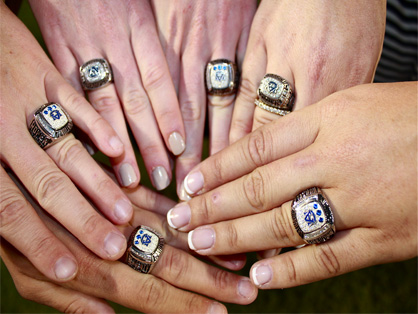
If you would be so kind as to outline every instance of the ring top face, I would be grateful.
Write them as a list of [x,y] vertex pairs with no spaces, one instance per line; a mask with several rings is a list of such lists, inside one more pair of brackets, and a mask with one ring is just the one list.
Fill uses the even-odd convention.
[[273,74],[266,74],[262,80],[257,91],[257,93],[261,101],[266,105],[278,109],[286,110],[290,112],[293,107],[294,97],[292,89],[289,83],[283,78],[277,75]]
[[309,233],[322,228],[325,224],[327,220],[322,205],[317,201],[313,201],[306,204],[302,205],[301,209],[296,212],[296,216],[298,221],[299,226],[304,233]]
[[66,126],[70,121],[69,115],[64,111],[62,107],[54,103],[50,103],[42,107],[42,109],[37,116],[39,122],[45,130],[48,130],[52,134]]
[[84,89],[87,90],[97,89],[106,85],[112,81],[112,74],[110,66],[108,62],[104,59],[94,59],[87,62],[80,67],[80,75],[82,84]]
[[206,84],[207,90],[209,94],[220,95],[225,95],[234,93],[236,91],[237,83],[236,76],[237,78],[237,71],[236,67],[233,63],[228,60],[224,59],[220,59],[209,62],[206,68]]
[[145,252],[143,253],[149,254],[154,252],[158,246],[159,241],[159,237],[154,233],[144,228],[139,228],[134,236],[134,247],[140,251]]

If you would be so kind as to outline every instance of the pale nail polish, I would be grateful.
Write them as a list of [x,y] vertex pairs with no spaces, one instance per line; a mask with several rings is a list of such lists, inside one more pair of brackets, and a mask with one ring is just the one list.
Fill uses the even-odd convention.
[[54,271],[57,278],[61,280],[71,278],[75,273],[77,269],[77,266],[73,259],[72,259],[68,257],[60,257],[56,262],[54,267]]
[[247,279],[242,279],[238,284],[238,294],[245,298],[248,299],[253,295],[256,288],[250,280],[246,278]]
[[166,188],[170,183],[170,181],[167,172],[164,167],[160,166],[159,166],[154,169],[153,168],[152,175],[154,184],[157,190],[162,190]]
[[117,255],[123,250],[125,249],[126,241],[126,239],[121,235],[117,234],[113,232],[110,232],[106,237],[104,241],[104,249],[110,258],[111,258]]
[[199,170],[198,172],[191,173],[187,175],[184,181],[184,187],[187,193],[192,195],[195,194],[201,190],[202,190],[204,183],[204,179],[202,174]]
[[113,150],[117,152],[122,151],[124,145],[123,144],[118,137],[113,137],[109,140],[109,144]]
[[119,169],[119,174],[122,182],[122,186],[128,186],[137,181],[137,177],[133,167],[128,163],[124,163]]
[[174,155],[180,155],[185,149],[185,142],[182,136],[177,132],[172,132],[174,133],[171,133],[168,140],[170,147],[171,150]]
[[200,229],[196,229],[188,233],[188,240],[189,248],[192,250],[196,251],[208,249],[210,248],[214,245],[215,241],[215,233],[213,229],[211,228],[204,228]]
[[252,269],[251,276],[253,281],[256,286],[260,286],[265,284],[271,281],[272,277],[272,271],[270,265],[257,265]]
[[122,222],[127,222],[130,218],[132,215],[132,205],[128,200],[121,198],[123,199],[120,199],[115,203],[114,214],[117,219]]
[[177,229],[187,225],[190,221],[191,217],[191,211],[189,205],[186,204],[188,203],[181,203],[170,209],[170,210],[167,214],[167,220],[169,224],[172,228]]
[[179,199],[183,201],[188,201],[192,199],[192,197],[188,194],[187,193],[184,187],[184,182],[182,182],[180,188],[179,195]]
[[216,302],[213,302],[209,308],[207,312],[209,314],[220,314],[227,313],[227,312],[224,306]]

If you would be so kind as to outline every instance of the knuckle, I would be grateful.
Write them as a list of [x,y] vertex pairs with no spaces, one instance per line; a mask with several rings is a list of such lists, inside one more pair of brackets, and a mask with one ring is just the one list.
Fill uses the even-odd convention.
[[268,143],[273,143],[268,141],[273,140],[268,137],[266,132],[259,130],[257,130],[249,134],[248,143],[248,155],[251,162],[257,167],[264,165],[269,159]]
[[211,174],[215,179],[217,183],[220,182],[225,182],[224,179],[225,178],[224,174],[224,170],[223,166],[224,164],[221,159],[217,157],[213,157],[213,163],[211,167],[210,166],[211,172]]
[[269,222],[271,222],[270,228],[272,233],[275,238],[281,242],[288,243],[293,243],[295,239],[295,233],[294,229],[293,224],[290,220],[289,215],[286,215],[282,207],[272,209],[273,219]]
[[41,236],[37,237],[39,238],[33,237],[29,247],[28,248],[28,255],[32,257],[31,258],[35,259],[48,257],[52,256],[49,254],[51,253],[47,254],[47,251],[53,252],[56,245],[56,239],[51,235],[45,235]]
[[36,177],[34,186],[36,187],[35,196],[42,208],[48,208],[56,198],[60,195],[65,195],[65,183],[67,183],[67,177],[60,171],[55,167],[50,167],[46,169],[40,169],[39,173]]
[[71,93],[63,103],[65,104],[73,110],[71,111],[80,112],[84,112],[87,105],[88,108],[88,103],[86,99],[80,94],[76,92],[73,93]]
[[214,272],[213,277],[215,290],[222,291],[226,291],[230,285],[231,281],[230,273],[227,272],[221,269],[217,269],[217,268],[213,270]]
[[243,76],[240,83],[239,91],[237,97],[238,97],[242,98],[245,102],[252,103],[253,103],[256,96],[256,94],[257,86],[248,77],[244,76]]
[[231,95],[229,96],[209,96],[210,101],[210,105],[213,107],[220,108],[220,109],[227,108],[233,105],[234,103],[235,95]]
[[163,67],[159,65],[154,65],[143,72],[143,78],[144,88],[148,91],[156,90],[163,86],[165,82],[166,74]]
[[327,275],[330,275],[334,276],[336,275],[340,272],[341,268],[338,259],[330,245],[326,243],[323,243],[323,244],[315,246],[315,259],[321,270],[325,271]]
[[187,276],[187,272],[189,271],[189,264],[185,254],[180,253],[170,249],[170,252],[166,252],[163,260],[162,267],[167,274],[172,278],[173,282],[178,282]]
[[223,231],[224,231],[227,237],[227,242],[229,246],[229,247],[233,248],[238,246],[238,233],[236,228],[234,224],[232,223],[227,223],[224,227]]
[[245,176],[243,182],[243,186],[244,194],[249,204],[258,212],[263,211],[265,206],[265,194],[264,187],[265,189],[264,179],[259,169],[255,169],[251,174]]
[[154,141],[153,144],[149,143],[146,144],[148,145],[141,146],[140,144],[140,150],[143,157],[154,156],[158,156],[163,154],[164,152],[162,146],[160,146],[160,142]]
[[128,91],[123,100],[123,102],[124,110],[127,116],[137,116],[142,114],[148,110],[150,105],[149,100],[147,96],[144,92],[137,89],[136,89]]
[[2,193],[0,211],[0,227],[3,233],[4,228],[14,228],[20,220],[24,219],[26,210],[29,203],[20,195],[14,191],[10,191],[4,190]]
[[77,314],[86,313],[93,313],[94,309],[83,299],[78,298],[74,298],[67,304],[63,310],[64,313],[73,313]]
[[90,215],[90,216],[83,220],[84,222],[82,226],[83,233],[87,235],[91,235],[98,229],[101,224],[102,220],[102,217],[98,214],[94,212],[94,213]]
[[163,283],[157,279],[153,279],[155,280],[150,280],[144,281],[143,286],[141,290],[141,297],[147,306],[151,309],[160,307],[160,304],[164,304],[165,303],[167,298],[166,287]]
[[103,197],[110,194],[111,193],[116,192],[115,189],[115,184],[113,180],[109,177],[105,176],[102,179],[101,178],[97,184],[97,186],[96,191],[98,195],[103,195]]
[[193,208],[199,208],[199,213],[198,211],[199,217],[201,222],[209,222],[212,215],[211,213],[212,203],[211,198],[205,195],[194,199],[195,200],[200,203],[198,205]]
[[27,300],[31,300],[35,301],[37,299],[37,295],[36,291],[35,286],[32,286],[29,280],[20,279],[13,278],[14,280],[15,285],[16,289],[21,296],[23,298]]
[[85,154],[85,150],[80,141],[72,137],[67,140],[62,141],[59,146],[57,153],[57,164],[62,166],[63,168],[68,169],[74,166],[75,161],[79,160],[81,155]]
[[279,116],[277,115],[275,115],[265,111],[257,110],[254,116],[254,125],[255,127],[259,127],[269,123],[279,118]]
[[202,107],[198,104],[198,102],[190,100],[186,100],[181,103],[181,111],[183,118],[185,122],[193,121],[197,121],[201,119],[202,117],[203,111]]
[[295,264],[293,258],[290,254],[283,254],[282,256],[285,267],[287,274],[287,278],[289,282],[290,285],[297,283],[297,278],[298,280]]
[[92,105],[98,113],[109,113],[113,112],[117,109],[121,107],[118,101],[115,97],[108,95],[102,95],[96,99],[95,98],[93,102],[92,100]]

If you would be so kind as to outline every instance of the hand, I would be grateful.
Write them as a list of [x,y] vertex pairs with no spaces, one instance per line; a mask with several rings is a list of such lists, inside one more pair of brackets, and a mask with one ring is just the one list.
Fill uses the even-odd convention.
[[279,75],[289,82],[296,96],[293,111],[315,103],[334,92],[359,84],[372,82],[381,51],[385,32],[386,2],[381,0],[365,1],[344,0],[340,1],[327,0],[319,2],[307,0],[297,1],[287,0],[279,1],[263,0],[260,4],[251,27],[247,50],[243,64],[241,85],[238,93],[230,130],[230,143],[234,142],[258,127],[280,117],[280,116],[255,106],[256,92],[263,77],[267,73]]
[[63,312],[113,312],[112,308],[103,300],[109,300],[139,311],[154,312],[203,313],[203,312],[222,313],[227,312],[224,306],[205,297],[181,289],[193,291],[222,301],[243,304],[247,304],[253,301],[257,294],[257,290],[248,279],[208,265],[198,260],[177,247],[187,248],[186,234],[167,228],[165,217],[155,212],[166,211],[173,205],[173,202],[142,187],[130,189],[129,194],[134,204],[140,200],[141,208],[135,205],[134,216],[129,226],[120,227],[127,237],[135,226],[142,224],[150,226],[161,232],[167,243],[161,256],[152,271],[152,275],[144,275],[119,262],[110,262],[102,260],[87,250],[64,229],[40,211],[39,213],[50,230],[64,243],[68,246],[79,262],[80,268],[78,276],[73,280],[65,284],[56,283],[43,277],[25,258],[6,242],[2,241],[1,256],[13,277],[17,288],[23,297],[54,307]]
[[416,128],[417,104],[417,82],[363,85],[335,93],[318,103],[261,127],[224,150],[202,162],[189,174],[200,180],[200,187],[194,191],[203,194],[195,197],[187,203],[174,207],[168,214],[169,223],[184,231],[195,230],[189,233],[189,245],[202,255],[234,253],[297,246],[304,243],[293,227],[291,215],[291,201],[299,192],[314,186],[320,187],[332,205],[337,233],[334,238],[323,244],[309,246],[260,261],[252,266],[251,275],[253,282],[263,289],[291,287],[331,277],[372,265],[403,260],[417,255],[417,169],[417,132]]
[[205,67],[209,61],[222,58],[241,64],[244,56],[249,30],[256,7],[256,1],[252,0],[232,1],[234,0],[200,1],[186,0],[178,1],[152,0],[152,4],[158,27],[161,41],[175,86],[177,90],[187,138],[187,144],[185,152],[176,160],[176,172],[177,190],[180,198],[184,200],[188,198],[181,184],[186,174],[201,161],[203,138],[206,110],[208,111],[209,123],[209,153],[213,154],[225,147],[229,144],[228,137],[235,96],[212,96],[207,98],[205,84]]
[[[61,141],[43,151],[29,134],[28,127],[37,108],[50,101],[60,103],[68,112],[76,126],[88,135],[99,149],[109,156],[116,157],[123,153],[123,145],[111,127],[60,75],[31,34],[1,1],[0,5],[1,23],[1,46],[3,50],[1,57],[1,103],[0,143],[2,148],[0,156],[3,165],[12,169],[23,184],[44,210],[56,219],[88,248],[104,259],[118,259],[126,249],[126,242],[121,232],[111,223],[123,224],[129,221],[132,215],[132,206],[129,200],[113,181],[106,175],[71,133]],[[14,184],[8,179],[2,166],[0,171],[0,209],[0,235],[26,256],[29,260],[42,274],[54,280],[69,280],[77,274],[77,264],[73,255],[45,226]],[[111,222],[106,219],[94,209],[78,189],[85,193]]]
[[182,154],[185,144],[185,133],[177,97],[157,32],[151,7],[148,0],[132,1],[110,1],[92,0],[88,1],[68,0],[63,1],[47,0],[36,0],[30,2],[51,55],[58,69],[64,76],[82,94],[78,67],[94,58],[106,58],[111,65],[114,76],[114,84],[89,92],[88,96],[92,105],[112,126],[123,141],[125,149],[124,154],[111,160],[120,184],[125,187],[135,187],[139,181],[139,170],[126,127],[125,117],[137,142],[153,185],[159,190],[166,188],[171,180],[170,158],[166,150],[165,146],[175,155]]

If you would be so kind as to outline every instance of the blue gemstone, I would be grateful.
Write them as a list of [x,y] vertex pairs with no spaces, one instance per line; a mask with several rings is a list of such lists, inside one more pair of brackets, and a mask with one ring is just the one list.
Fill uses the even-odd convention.
[[321,222],[321,223],[325,220],[322,218],[323,217],[319,218],[319,222]]
[[323,213],[322,212],[321,210],[317,210],[316,214],[319,216]]
[[47,115],[48,113],[48,111],[44,111],[44,114]]
[[136,238],[139,239],[140,237],[140,235],[137,235]]
[[213,66],[213,70],[216,70],[217,69],[216,65],[214,68]]
[[315,203],[313,206],[314,209],[317,209],[318,208],[318,204]]
[[135,244],[139,244],[139,241],[135,241]]
[[226,66],[225,67],[224,65],[223,70],[226,70]]
[[143,234],[143,230],[140,230],[140,234]]

